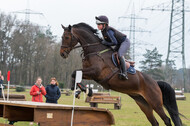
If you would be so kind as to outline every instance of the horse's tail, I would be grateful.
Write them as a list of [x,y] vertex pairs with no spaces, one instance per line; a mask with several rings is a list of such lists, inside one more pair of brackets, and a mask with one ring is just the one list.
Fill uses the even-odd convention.
[[175,92],[171,86],[167,83],[163,81],[157,81],[158,84],[162,92],[163,99],[163,103],[165,107],[169,113],[172,120],[175,125],[176,126],[182,126],[182,122],[179,116],[180,113],[178,111],[178,107],[176,102],[175,93]]

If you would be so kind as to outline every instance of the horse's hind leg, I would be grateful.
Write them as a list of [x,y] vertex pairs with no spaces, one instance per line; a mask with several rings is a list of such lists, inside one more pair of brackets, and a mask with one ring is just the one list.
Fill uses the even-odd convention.
[[147,97],[147,100],[148,102],[155,111],[162,119],[166,125],[167,126],[172,126],[171,123],[169,116],[168,118],[164,111],[162,103],[162,99],[159,97],[154,97],[154,100],[150,100],[150,98],[151,98],[155,95],[151,94],[153,95],[148,95],[152,97]]
[[152,93],[152,94],[147,95],[146,99],[147,101],[155,111],[162,119],[166,125],[167,126],[172,126],[171,123],[170,118],[166,116],[166,115],[163,108],[162,101],[161,95],[162,97],[162,95],[157,94],[157,97],[156,95]]
[[136,102],[137,104],[140,108],[145,114],[147,118],[151,124],[153,126],[159,126],[159,124],[153,114],[153,110],[151,106],[147,103],[143,97],[139,95],[140,96],[131,96]]
[[158,105],[155,109],[154,107],[154,109],[156,112],[162,119],[166,125],[167,126],[172,126],[169,116],[168,118],[164,111],[163,107]]

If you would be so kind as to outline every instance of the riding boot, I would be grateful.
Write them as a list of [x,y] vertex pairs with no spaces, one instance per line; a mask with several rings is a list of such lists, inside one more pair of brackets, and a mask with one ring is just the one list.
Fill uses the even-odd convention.
[[125,61],[124,56],[120,57],[119,58],[120,62],[121,72],[119,75],[121,79],[127,80],[128,78],[127,74],[127,70]]

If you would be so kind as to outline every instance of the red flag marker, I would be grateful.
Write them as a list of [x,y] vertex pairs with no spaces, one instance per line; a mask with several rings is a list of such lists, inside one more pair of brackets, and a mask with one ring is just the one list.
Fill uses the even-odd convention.
[[7,74],[7,81],[10,81],[10,71],[8,71]]

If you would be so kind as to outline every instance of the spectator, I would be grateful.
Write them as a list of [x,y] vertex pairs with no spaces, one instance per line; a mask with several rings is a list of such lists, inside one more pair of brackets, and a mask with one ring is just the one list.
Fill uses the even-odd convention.
[[4,78],[1,72],[1,69],[0,72],[0,98],[2,95],[2,90]]
[[43,95],[46,95],[46,91],[44,87],[41,83],[42,83],[42,81],[41,77],[38,77],[36,81],[35,85],[33,85],[30,91],[30,95],[32,96],[32,101],[37,102],[43,102]]
[[57,105],[57,102],[61,95],[60,90],[58,86],[58,83],[55,77],[53,77],[52,79],[51,77],[50,84],[51,85],[47,85],[46,90],[47,94],[45,95],[46,99],[46,103],[56,103]]

